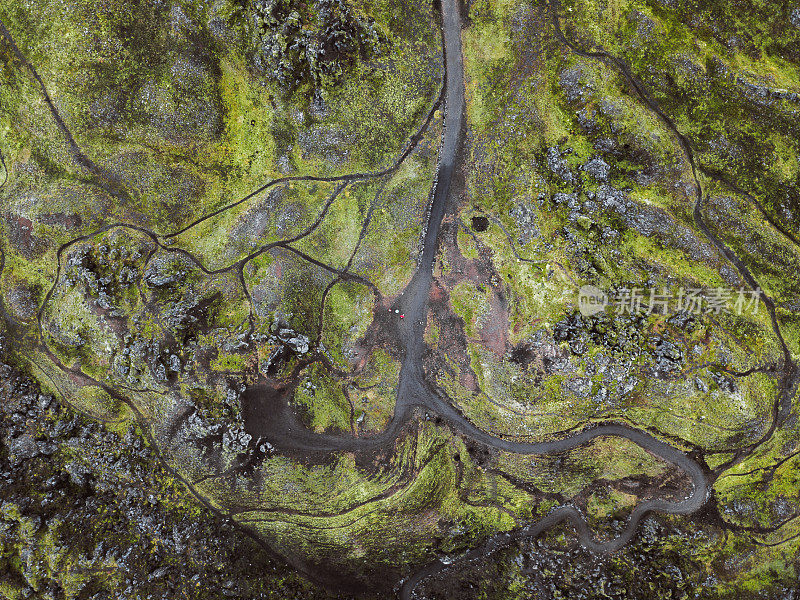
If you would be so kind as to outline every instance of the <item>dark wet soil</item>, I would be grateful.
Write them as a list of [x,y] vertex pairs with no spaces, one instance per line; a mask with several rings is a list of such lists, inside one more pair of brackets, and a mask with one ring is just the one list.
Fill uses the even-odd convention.
[[483,216],[472,216],[472,229],[477,232],[484,232],[488,229],[489,221],[487,217]]

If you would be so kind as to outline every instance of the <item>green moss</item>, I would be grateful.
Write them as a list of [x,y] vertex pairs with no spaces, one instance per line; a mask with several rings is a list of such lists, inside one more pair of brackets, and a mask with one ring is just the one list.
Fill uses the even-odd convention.
[[350,403],[344,393],[342,384],[328,374],[325,369],[316,365],[307,370],[304,378],[299,384],[292,400],[301,412],[307,415],[307,423],[310,429],[320,432],[327,430],[334,430],[352,432],[354,425],[354,417]]
[[462,317],[465,323],[465,328],[466,334],[470,337],[475,337],[482,327],[484,318],[489,310],[490,291],[475,286],[472,282],[465,281],[457,285],[453,290],[450,297],[455,313]]
[[248,357],[239,354],[223,353],[219,353],[211,362],[211,369],[226,372],[240,372],[244,369],[248,362]]
[[615,490],[601,490],[590,495],[587,501],[587,511],[589,515],[595,522],[605,522],[609,519],[633,508],[637,504],[637,499],[635,495],[625,493]]

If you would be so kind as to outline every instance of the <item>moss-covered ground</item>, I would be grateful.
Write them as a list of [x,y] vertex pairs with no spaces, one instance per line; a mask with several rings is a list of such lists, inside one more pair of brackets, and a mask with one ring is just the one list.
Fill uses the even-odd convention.
[[[394,411],[401,364],[392,308],[417,268],[442,133],[440,17],[437,5],[419,0],[346,2],[363,33],[374,26],[381,47],[335,58],[335,75],[288,84],[274,74],[276,55],[264,56],[267,38],[289,53],[292,40],[266,35],[253,20],[255,2],[0,0],[0,18],[10,34],[0,39],[0,113],[2,265],[0,297],[15,360],[51,392],[123,437],[135,419],[178,479],[164,483],[194,494],[320,579],[390,591],[395,582],[434,557],[454,557],[491,536],[536,520],[560,503],[577,506],[600,536],[612,537],[638,501],[652,497],[683,498],[689,481],[631,442],[604,438],[564,455],[531,458],[480,448],[429,415],[417,414],[394,445],[368,457],[343,452],[314,462],[282,454],[247,428],[246,388],[264,384],[315,433],[367,437],[386,430]],[[796,580],[800,527],[798,411],[791,366],[800,356],[800,144],[798,137],[800,9],[773,1],[564,0],[560,3],[475,0],[464,5],[465,146],[440,240],[426,334],[425,375],[473,424],[499,436],[534,441],[610,419],[644,429],[692,454],[713,480],[710,502],[694,520],[649,520],[635,546],[610,559],[590,558],[570,549],[571,531],[558,528],[543,540],[538,559],[518,547],[501,550],[483,574],[464,570],[463,597],[475,580],[483,598],[529,598],[533,588],[554,598],[589,592],[584,566],[600,561],[610,597],[776,597],[783,582]],[[2,560],[37,586],[58,570],[71,573],[84,561],[56,547],[62,525],[49,523],[44,534],[14,500],[0,507],[5,529]],[[577,290],[588,283],[616,298],[632,288],[644,295],[641,315],[609,309],[593,316],[580,316]],[[656,308],[650,292],[674,296],[694,290],[706,311]],[[710,310],[719,289],[733,301],[756,284],[766,302]],[[80,598],[89,576],[68,576],[60,597]],[[20,563],[27,540],[36,539],[41,572]],[[0,595],[25,598],[17,576],[2,577]],[[58,455],[58,461],[81,461],[81,444]],[[194,511],[175,491],[176,515]],[[433,579],[428,597],[445,597]]]

